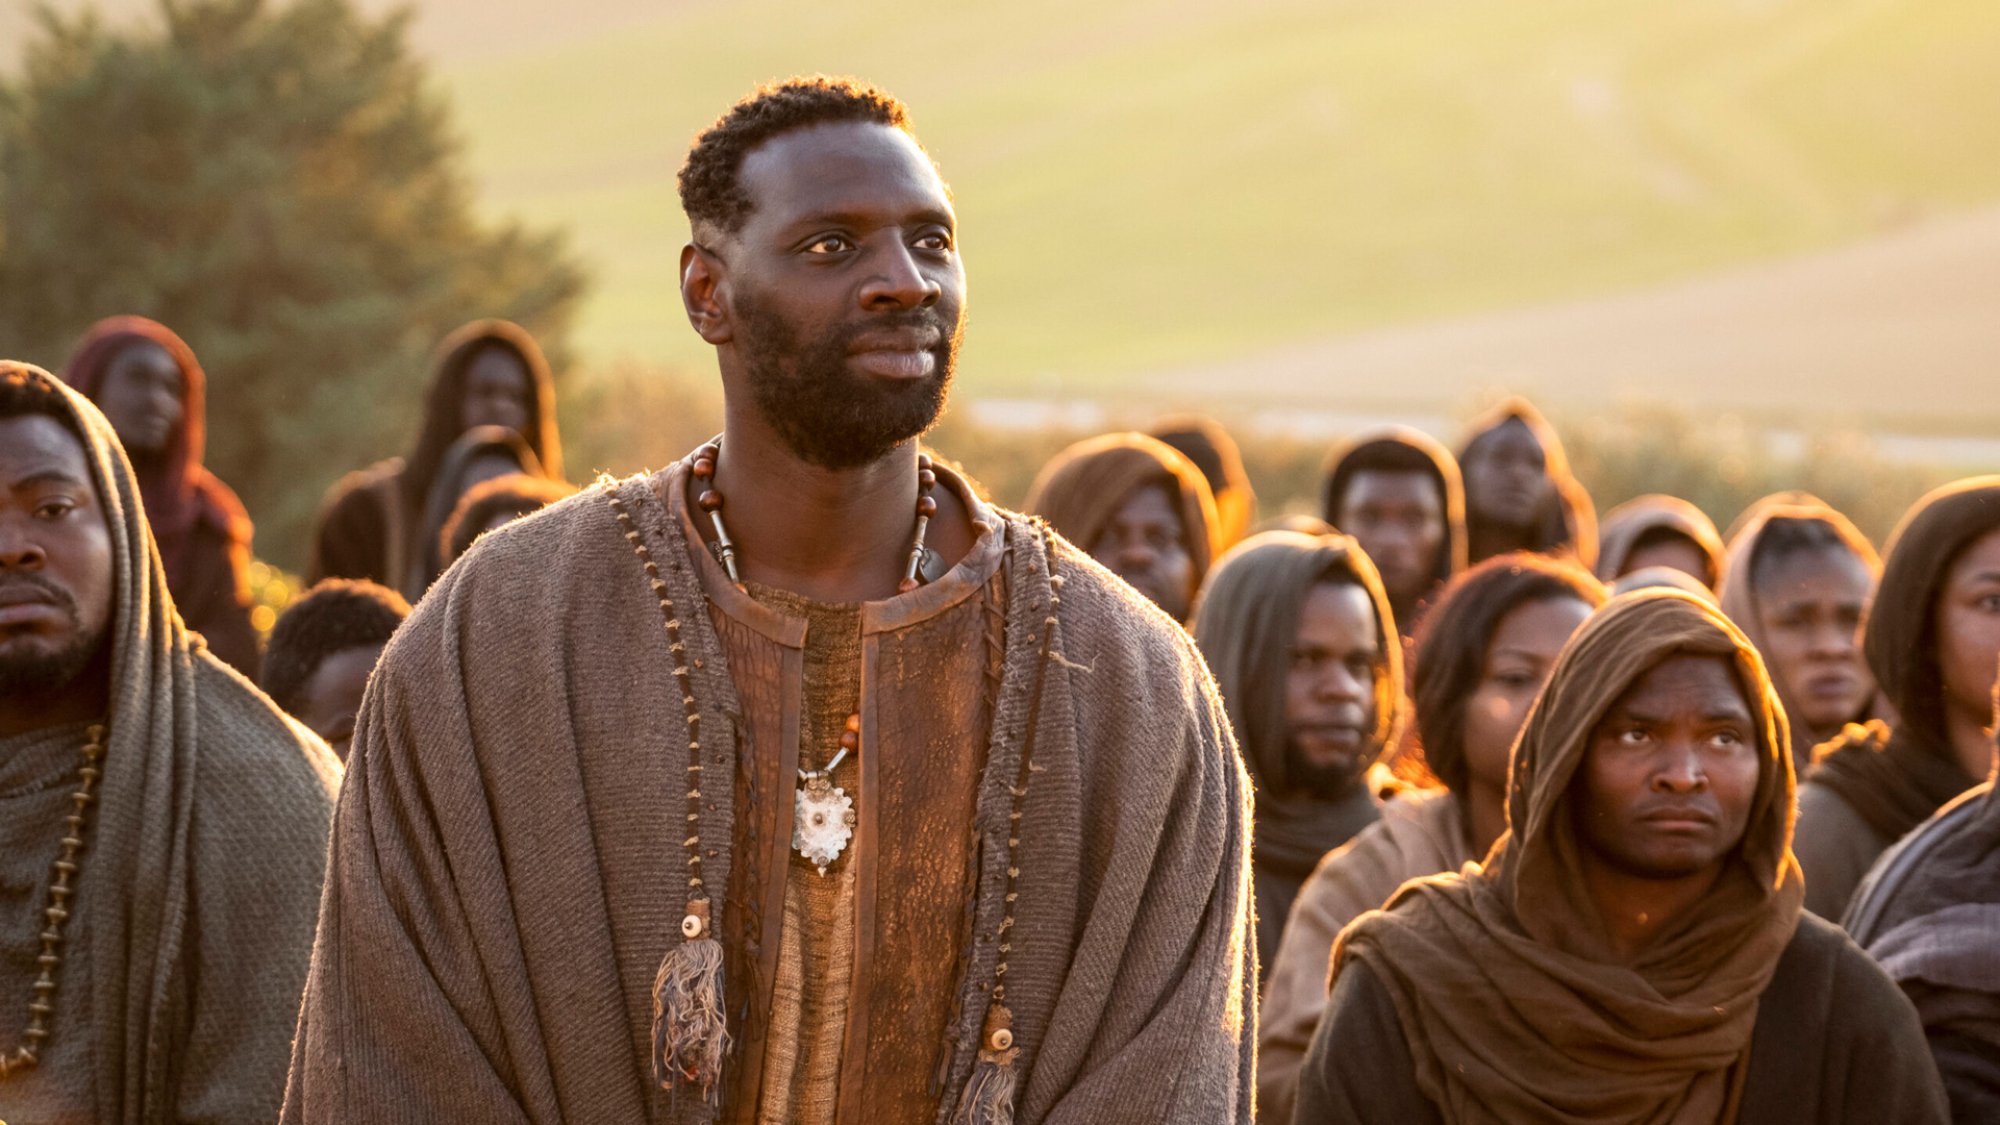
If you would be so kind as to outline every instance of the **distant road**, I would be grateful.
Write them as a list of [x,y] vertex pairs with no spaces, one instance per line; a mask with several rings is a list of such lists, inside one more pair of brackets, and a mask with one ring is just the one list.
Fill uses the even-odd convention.
[[1863,243],[1637,292],[1335,337],[1215,364],[1134,377],[1132,394],[1180,400],[1225,396],[1241,406],[1324,408],[1395,402],[1446,410],[1476,390],[1500,388],[1538,395],[1569,411],[1626,400],[1685,398],[1705,409],[1737,409],[1779,421],[1802,414],[1844,416],[1885,429],[1983,420],[2000,437],[2000,207],[1926,223]]

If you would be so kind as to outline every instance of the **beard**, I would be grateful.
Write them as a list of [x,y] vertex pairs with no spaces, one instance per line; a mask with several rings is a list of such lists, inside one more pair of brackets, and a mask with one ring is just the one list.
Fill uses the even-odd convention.
[[[851,324],[818,340],[802,340],[792,324],[760,302],[740,295],[733,311],[742,328],[737,338],[756,410],[796,457],[830,470],[852,469],[876,461],[904,442],[930,430],[943,410],[953,373],[963,326],[956,309],[918,308],[879,316]],[[849,342],[859,334],[884,329],[936,329],[940,341],[929,350],[936,360],[932,375],[914,380],[884,380],[852,372],[847,366]]]
[[53,649],[37,644],[33,638],[0,639],[0,684],[4,684],[6,696],[24,699],[55,692],[67,686],[88,666],[102,637],[85,634],[77,604],[66,592],[29,574],[8,584],[32,586],[50,596],[62,611],[69,625],[67,642]]
[[1305,753],[1294,743],[1287,743],[1286,762],[1291,783],[1298,791],[1329,799],[1345,795],[1361,784],[1369,763],[1379,754],[1380,748],[1371,741],[1354,754],[1322,759]]

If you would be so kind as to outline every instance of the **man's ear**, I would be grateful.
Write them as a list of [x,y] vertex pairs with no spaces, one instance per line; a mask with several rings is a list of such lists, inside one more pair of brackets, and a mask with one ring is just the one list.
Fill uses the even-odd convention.
[[691,242],[683,247],[680,264],[680,288],[685,310],[693,328],[709,345],[718,346],[732,342],[733,332],[726,307],[721,295],[726,267],[721,258]]

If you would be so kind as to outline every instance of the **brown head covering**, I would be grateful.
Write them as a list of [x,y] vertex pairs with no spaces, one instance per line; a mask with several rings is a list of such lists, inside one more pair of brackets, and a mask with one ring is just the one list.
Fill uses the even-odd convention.
[[101,787],[91,813],[74,903],[90,953],[89,977],[65,980],[56,1001],[54,1036],[90,1034],[95,1070],[84,1085],[96,1100],[92,1120],[143,1125],[181,1121],[188,1104],[208,1105],[221,1117],[270,1120],[277,1112],[312,941],[338,765],[324,745],[280,715],[270,701],[204,651],[176,613],[142,505],[139,483],[108,420],[84,397],[33,366],[0,360],[0,374],[47,382],[68,401],[112,541],[113,609],[104,639],[112,653]]
[[1646,494],[1618,505],[1605,515],[1600,525],[1599,552],[1594,571],[1600,580],[1609,583],[1622,576],[1627,560],[1640,540],[1655,532],[1670,532],[1684,538],[1695,546],[1706,558],[1706,584],[1712,589],[1720,582],[1725,554],[1723,542],[1712,520],[1694,504],[1677,497],[1661,494]]
[[[1382,981],[1395,1004],[1421,1089],[1452,1122],[1712,1122],[1729,1119],[1744,1070],[1758,1005],[1802,911],[1803,884],[1790,851],[1794,781],[1782,709],[1755,648],[1715,607],[1673,589],[1627,594],[1606,604],[1571,638],[1514,747],[1508,812],[1510,826],[1480,869],[1407,883],[1384,911],[1365,915],[1344,931],[1334,953],[1334,972],[1359,959]],[[1601,916],[1585,888],[1569,802],[1594,726],[1632,683],[1661,660],[1681,652],[1731,657],[1755,717],[1763,764],[1744,837],[1715,887],[1628,964],[1613,953]]]
[[1234,545],[1247,535],[1255,515],[1256,498],[1237,443],[1218,422],[1202,415],[1170,415],[1155,422],[1148,433],[1187,457],[1201,472],[1210,486],[1218,514],[1218,543],[1222,550]]
[[139,484],[145,510],[171,586],[186,590],[196,561],[188,545],[197,526],[205,523],[221,533],[246,565],[253,524],[235,492],[202,466],[205,438],[205,374],[188,345],[169,328],[144,317],[123,316],[101,320],[83,336],[64,371],[62,379],[94,401],[99,398],[112,361],[133,345],[148,341],[166,350],[182,376],[184,415],[158,462],[148,464]]
[[[1545,453],[1545,471],[1553,486],[1547,508],[1539,524],[1535,540],[1525,545],[1528,550],[1549,553],[1567,553],[1588,569],[1594,567],[1599,547],[1594,507],[1588,493],[1572,473],[1560,437],[1539,410],[1523,398],[1510,396],[1474,421],[1457,455],[1461,469],[1485,440],[1510,421],[1518,421],[1527,426]],[[1468,522],[1476,519],[1468,510]]]
[[473,359],[486,347],[499,347],[514,353],[522,361],[529,378],[528,421],[521,435],[549,477],[560,480],[563,472],[561,448],[555,415],[555,399],[550,368],[538,344],[527,331],[509,321],[493,319],[472,322],[455,331],[440,345],[425,400],[423,425],[403,476],[410,510],[420,515],[436,474],[452,444],[466,432],[462,419],[465,377]]
[[[1762,653],[1769,645],[1761,623],[1759,600],[1754,580],[1759,553],[1772,526],[1789,522],[1817,523],[1827,527],[1868,570],[1871,580],[1880,573],[1881,563],[1874,547],[1855,525],[1839,512],[1817,501],[1798,502],[1798,494],[1784,493],[1757,501],[1738,521],[1728,545],[1725,568],[1716,591],[1721,608]],[[1774,684],[1790,715],[1792,747],[1797,765],[1802,771],[1810,762],[1813,747],[1818,740],[1807,727],[1781,679],[1774,677]],[[1874,710],[1874,692],[1846,722],[1863,722]]]
[[[1403,426],[1388,426],[1364,431],[1330,453],[1324,473],[1321,500],[1322,515],[1327,523],[1338,528],[1338,512],[1355,475],[1363,471],[1424,471],[1435,481],[1442,495],[1446,529],[1433,570],[1433,588],[1467,567],[1464,490],[1458,464],[1444,445],[1418,430]],[[1401,629],[1412,629],[1413,622],[1399,622]]]
[[2000,528],[2000,476],[1981,476],[1940,487],[1917,502],[1889,538],[1885,564],[1864,626],[1863,651],[1882,695],[1897,717],[1892,735],[1878,725],[1855,729],[1824,747],[1810,779],[1835,791],[1879,834],[1898,839],[1952,798],[1979,782],[1959,764],[1948,735],[1934,616],[1941,583],[1960,552],[1981,535]]
[[421,583],[412,575],[413,589],[404,590],[405,597],[413,601],[441,574],[449,560],[443,559],[443,529],[468,489],[465,476],[473,464],[483,456],[510,460],[518,474],[551,480],[523,437],[501,426],[478,426],[466,431],[451,444],[434,475],[431,491],[426,501],[422,531]]
[[1218,519],[1212,493],[1198,468],[1180,453],[1156,439],[1134,432],[1105,434],[1073,444],[1052,459],[1034,479],[1024,511],[1041,516],[1060,534],[1087,553],[1128,498],[1139,488],[1155,484],[1166,488],[1180,512],[1197,588],[1221,549],[1218,545]]
[[1308,873],[1324,854],[1350,837],[1355,829],[1330,811],[1347,800],[1313,792],[1293,783],[1287,758],[1286,677],[1304,603],[1316,582],[1351,580],[1366,592],[1375,611],[1377,638],[1384,664],[1375,683],[1376,728],[1370,741],[1377,753],[1396,742],[1406,721],[1401,649],[1386,595],[1373,565],[1350,537],[1334,535],[1309,536],[1283,530],[1257,534],[1223,556],[1205,585],[1194,615],[1193,635],[1215,677],[1252,781],[1255,805],[1253,854],[1261,861]]

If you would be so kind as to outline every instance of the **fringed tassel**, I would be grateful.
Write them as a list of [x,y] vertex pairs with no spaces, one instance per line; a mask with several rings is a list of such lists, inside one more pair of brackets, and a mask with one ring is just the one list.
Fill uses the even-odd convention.
[[1017,1082],[1014,1064],[1019,1050],[1014,1047],[1011,1029],[1011,1012],[1003,1005],[995,1005],[988,1013],[984,1037],[975,1067],[963,1091],[951,1120],[951,1125],[1012,1125]]
[[706,1104],[717,1105],[723,1064],[730,1043],[723,1000],[723,952],[720,943],[709,932],[709,903],[704,900],[690,903],[683,925],[683,941],[664,956],[654,982],[653,1011],[654,1078],[661,1087],[671,1091],[682,1085],[696,1086]]

